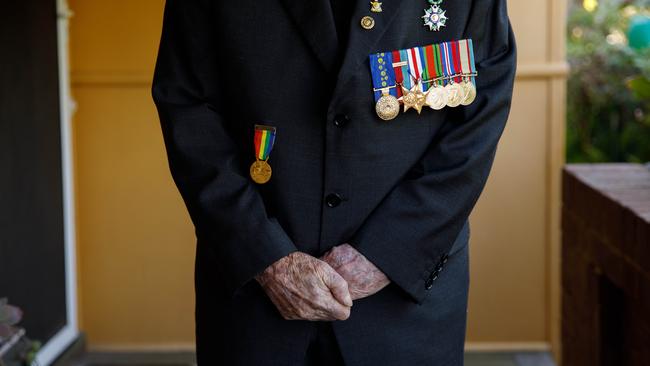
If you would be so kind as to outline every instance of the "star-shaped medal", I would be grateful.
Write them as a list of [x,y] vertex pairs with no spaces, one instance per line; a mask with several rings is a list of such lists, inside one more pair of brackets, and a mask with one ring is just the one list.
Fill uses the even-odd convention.
[[418,83],[415,83],[410,90],[405,88],[403,85],[401,87],[403,96],[401,97],[404,107],[404,112],[405,112],[412,108],[416,110],[420,114],[423,107],[426,103],[426,97],[424,93],[420,89]]
[[382,8],[382,2],[378,1],[370,1],[371,7],[371,11],[373,12],[380,13],[383,11]]
[[429,31],[439,31],[441,27],[445,26],[448,19],[445,14],[447,12],[443,10],[437,5],[432,5],[429,9],[425,9],[425,15],[421,17],[424,19],[424,25],[429,27]]

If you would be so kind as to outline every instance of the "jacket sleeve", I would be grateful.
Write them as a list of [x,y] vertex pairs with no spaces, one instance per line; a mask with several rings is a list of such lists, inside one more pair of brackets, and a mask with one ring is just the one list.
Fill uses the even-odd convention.
[[409,294],[417,304],[423,301],[437,274],[436,268],[445,261],[447,255],[468,217],[484,187],[493,162],[498,142],[501,136],[509,114],[516,66],[516,45],[507,14],[506,0],[478,0],[473,7],[467,27],[466,36],[474,41],[478,75],[476,79],[477,99],[469,106],[452,109],[434,140],[408,175],[382,200],[349,242],[379,268],[397,285]]
[[171,173],[190,214],[198,235],[207,239],[223,278],[215,279],[224,282],[231,296],[240,287],[269,265],[297,249],[275,218],[267,216],[264,203],[256,187],[246,174],[247,158],[253,159],[253,151],[242,151],[241,142],[234,139],[219,105],[221,91],[215,88],[218,83],[217,65],[218,47],[210,21],[210,0],[166,0],[163,28],[152,88],[152,95],[158,111]]

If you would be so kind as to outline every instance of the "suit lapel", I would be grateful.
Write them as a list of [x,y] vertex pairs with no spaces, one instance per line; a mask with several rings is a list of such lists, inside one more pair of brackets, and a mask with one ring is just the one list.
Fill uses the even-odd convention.
[[[367,61],[370,53],[378,51],[391,51],[389,50],[374,50],[375,46],[399,14],[403,4],[409,2],[401,0],[383,0],[383,11],[379,13],[370,12],[370,4],[368,0],[350,0],[357,2],[355,11],[351,22],[350,35],[347,44],[343,62],[338,74],[336,86],[334,92],[334,96],[339,98],[344,97],[344,89],[347,83],[357,71],[359,66],[365,61]],[[371,30],[366,30],[361,27],[360,20],[365,16],[371,16],[375,21],[375,25]]]
[[326,70],[331,71],[336,64],[339,46],[337,36],[336,28],[329,0],[281,0],[285,7],[292,17],[302,34],[313,51]]

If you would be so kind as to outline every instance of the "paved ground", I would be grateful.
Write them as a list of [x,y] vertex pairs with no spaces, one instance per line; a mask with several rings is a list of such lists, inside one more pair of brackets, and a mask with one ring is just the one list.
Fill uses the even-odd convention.
[[489,353],[473,352],[471,353],[467,353],[465,359],[465,366],[556,366],[549,353],[543,352],[508,353],[495,352]]
[[[153,354],[105,354],[98,353],[85,355],[82,360],[75,362],[73,366],[193,366],[193,355],[188,353],[159,355]],[[465,366],[556,366],[548,353],[542,352],[507,353],[497,352],[472,352],[466,354],[465,361]]]

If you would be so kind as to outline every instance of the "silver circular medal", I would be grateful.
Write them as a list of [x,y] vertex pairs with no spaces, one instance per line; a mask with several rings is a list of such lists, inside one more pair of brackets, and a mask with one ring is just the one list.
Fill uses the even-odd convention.
[[389,94],[384,94],[379,99],[376,104],[376,112],[379,117],[383,120],[388,121],[396,118],[399,113],[400,107],[399,102],[397,98]]
[[470,81],[465,81],[462,85],[464,92],[464,96],[463,101],[460,103],[465,106],[472,104],[476,98],[477,94],[477,91],[475,85]]
[[446,105],[447,100],[447,96],[446,89],[443,87],[436,85],[429,90],[427,94],[426,101],[426,105],[435,110],[439,110],[443,109]]
[[451,83],[444,86],[447,91],[447,106],[452,107],[456,107],[460,105],[464,98],[464,92],[460,84],[456,83]]

